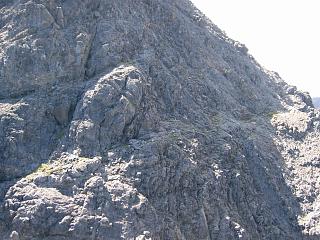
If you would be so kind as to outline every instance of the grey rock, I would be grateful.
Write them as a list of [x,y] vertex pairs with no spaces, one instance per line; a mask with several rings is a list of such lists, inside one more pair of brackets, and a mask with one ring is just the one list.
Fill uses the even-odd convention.
[[93,0],[16,0],[0,2],[0,48],[0,239],[40,240],[95,239],[217,239],[221,240],[244,239],[320,239],[319,188],[320,112],[315,109],[309,95],[285,83],[277,73],[265,70],[248,54],[248,50],[244,45],[229,38],[187,0],[143,0],[139,1]]
[[13,231],[10,235],[10,239],[13,240],[19,240],[20,238],[19,239],[19,234],[15,231]]
[[137,136],[144,116],[145,100],[146,91],[144,86],[147,82],[142,74],[135,67],[119,67],[108,74],[93,82],[93,86],[88,88],[82,99],[77,105],[71,125],[70,130],[70,138],[76,140],[71,150],[82,156],[94,156],[105,152],[113,145],[119,142],[124,142]]

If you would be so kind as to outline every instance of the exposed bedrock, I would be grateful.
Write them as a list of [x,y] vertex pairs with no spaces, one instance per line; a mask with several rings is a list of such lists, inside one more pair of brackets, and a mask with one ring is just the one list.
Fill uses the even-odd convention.
[[99,239],[103,240],[132,239],[228,240],[237,239],[319,239],[319,186],[320,112],[314,108],[310,96],[285,83],[278,74],[264,69],[249,54],[245,46],[229,38],[187,0],[63,0],[24,0],[0,1],[0,232],[0,239],[30,240]]

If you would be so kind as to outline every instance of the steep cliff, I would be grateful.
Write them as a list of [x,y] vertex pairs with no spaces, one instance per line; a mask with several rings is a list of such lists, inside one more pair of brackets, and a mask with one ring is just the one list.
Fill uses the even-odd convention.
[[288,85],[275,73],[265,70],[248,54],[245,46],[230,39],[187,0],[1,0],[0,5],[0,203],[0,238],[25,240],[108,239],[204,239],[320,239],[320,173],[320,113],[314,109],[310,96]]

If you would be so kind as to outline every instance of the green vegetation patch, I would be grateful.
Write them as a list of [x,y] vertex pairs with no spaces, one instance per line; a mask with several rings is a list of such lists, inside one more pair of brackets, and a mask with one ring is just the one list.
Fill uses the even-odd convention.
[[267,113],[266,112],[266,116],[269,118],[273,118],[280,112],[275,111],[271,111]]
[[43,174],[48,176],[54,173],[60,173],[64,170],[62,169],[64,168],[56,166],[52,166],[48,164],[41,164],[35,171],[28,176],[26,177],[30,180],[34,179],[35,176],[39,174]]

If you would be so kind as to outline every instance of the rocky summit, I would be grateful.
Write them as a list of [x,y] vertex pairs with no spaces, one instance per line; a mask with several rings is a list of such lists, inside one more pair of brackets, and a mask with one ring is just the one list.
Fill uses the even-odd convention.
[[120,239],[153,240],[216,240],[250,239],[281,240],[320,239],[320,112],[314,108],[310,96],[285,83],[277,73],[267,71],[256,62],[244,45],[229,38],[187,0],[0,0],[0,218],[0,240],[116,240]]

